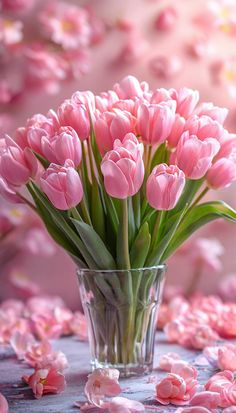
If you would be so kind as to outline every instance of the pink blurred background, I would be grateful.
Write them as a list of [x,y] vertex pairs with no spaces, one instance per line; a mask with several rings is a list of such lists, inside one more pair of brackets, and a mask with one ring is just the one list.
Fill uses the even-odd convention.
[[[65,4],[73,4],[91,8],[105,29],[100,40],[89,48],[89,64],[88,73],[81,75],[79,79],[70,80],[61,83],[58,93],[48,94],[39,90],[28,90],[11,102],[1,106],[1,112],[11,116],[5,131],[12,133],[16,127],[24,125],[27,119],[35,113],[46,113],[51,108],[55,108],[66,98],[70,97],[74,91],[91,89],[96,94],[111,88],[113,84],[126,75],[131,74],[150,83],[151,88],[187,86],[200,91],[202,100],[230,108],[230,113],[226,126],[234,133],[236,129],[236,107],[234,93],[236,89],[236,67],[234,61],[236,56],[235,33],[230,33],[225,24],[210,30],[210,24],[204,27],[204,19],[200,19],[201,25],[194,23],[194,19],[206,11],[211,1],[201,0],[195,1],[181,0],[174,2],[167,0],[109,0],[71,1],[67,0]],[[14,262],[14,266],[23,264],[25,273],[45,292],[62,295],[69,306],[75,308],[79,300],[78,291],[76,287],[75,266],[62,250],[56,247],[56,252],[48,256],[28,255],[25,260],[25,252],[18,255]],[[227,223],[217,222],[208,226],[202,235],[220,239],[224,249],[222,256],[223,268],[215,274],[210,268],[204,268],[201,280],[202,288],[207,292],[215,291],[218,280],[230,273],[236,273],[235,247],[236,227]],[[193,274],[193,261],[188,258],[188,254],[179,253],[169,262],[169,280],[177,286],[183,283],[187,288]],[[37,19],[38,13],[49,0],[37,0],[31,11],[23,14],[10,12],[4,14],[23,21],[25,38],[33,40],[40,29]],[[14,64],[7,66],[7,71],[0,67],[0,73],[13,85],[19,85],[20,68]],[[6,281],[9,267],[2,269],[0,298],[6,297],[13,293]],[[236,208],[235,185],[218,195]],[[236,16],[236,3],[217,0],[214,2],[223,8],[218,13],[222,20],[227,14],[227,7],[231,6]],[[166,26],[160,21],[160,12],[171,6],[172,8]],[[217,67],[217,73],[211,67]]]

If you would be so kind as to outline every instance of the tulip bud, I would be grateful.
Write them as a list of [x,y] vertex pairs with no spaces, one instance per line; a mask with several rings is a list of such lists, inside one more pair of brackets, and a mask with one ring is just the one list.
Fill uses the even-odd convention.
[[68,126],[69,127],[61,127],[56,134],[50,141],[45,139],[42,140],[42,145],[43,153],[46,159],[47,159],[51,162],[55,162],[61,164],[59,165],[64,165],[65,161],[68,159],[72,160],[76,168],[80,164],[82,156],[82,151],[80,139],[74,129]]
[[188,131],[184,132],[179,141],[177,146],[176,151],[171,157],[171,161],[178,165],[178,166],[185,174],[187,178],[194,179],[199,179],[203,177],[211,166],[212,164],[212,160],[219,150],[220,146],[219,142],[216,139],[208,138],[202,141],[195,135],[189,135]]
[[133,76],[127,76],[122,79],[120,83],[115,84],[113,87],[114,90],[117,94],[120,99],[128,99],[136,97],[142,97],[144,93],[144,92],[148,92],[149,88],[149,85],[145,82],[139,82],[138,79]]
[[236,161],[232,159],[222,158],[215,162],[209,170],[206,177],[208,185],[212,188],[215,189],[220,189],[228,187],[232,182],[236,180]]
[[177,104],[177,107],[176,112],[185,118],[188,118],[193,112],[199,100],[199,93],[198,91],[186,88],[180,88],[178,91],[173,89],[171,95],[172,99],[176,100]]
[[0,162],[0,173],[2,178],[6,180],[7,184],[15,186],[20,186],[26,184],[29,180],[30,177],[34,177],[36,175],[38,168],[38,163],[36,158],[32,152],[29,148],[21,149],[8,135],[5,139],[6,148],[2,150]]
[[175,120],[175,110],[176,104],[172,100],[158,104],[152,104],[150,105],[146,104],[142,104],[138,110],[137,123],[137,129],[141,137],[142,141],[148,144],[159,144],[165,141],[170,133]]
[[124,138],[122,143],[120,140],[115,140],[113,148],[111,151],[106,153],[101,164],[101,168],[104,178],[104,183],[106,191],[110,196],[121,199],[125,199],[130,196],[132,196],[138,192],[142,184],[144,177],[144,166],[142,157],[143,147],[132,133],[128,133]]
[[112,110],[114,111],[107,112],[103,112],[95,121],[94,126],[97,144],[100,151],[103,156],[107,151],[112,150],[115,139],[119,139],[122,141],[125,135],[130,132],[134,132],[135,126],[135,118],[128,112],[117,109]]
[[59,106],[58,111],[58,116],[61,126],[71,126],[77,133],[80,139],[81,140],[85,140],[89,137],[90,129],[90,122],[89,115],[88,111],[84,105],[74,99],[75,100],[66,100]]
[[181,195],[185,185],[185,177],[184,172],[179,169],[176,165],[159,164],[154,168],[147,181],[147,185],[146,189],[147,199],[149,203],[154,209],[161,210],[168,210],[173,209],[176,205]]
[[40,180],[41,188],[55,207],[61,210],[67,210],[71,208],[76,206],[82,200],[83,194],[83,189],[79,175],[74,168],[74,164],[71,160],[67,160],[63,167],[55,164],[51,164],[47,170],[45,171]]

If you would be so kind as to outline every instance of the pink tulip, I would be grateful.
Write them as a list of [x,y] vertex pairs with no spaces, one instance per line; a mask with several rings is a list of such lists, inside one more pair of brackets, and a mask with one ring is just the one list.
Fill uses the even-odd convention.
[[132,133],[125,134],[122,144],[117,138],[114,143],[113,150],[105,154],[101,164],[101,168],[104,178],[105,189],[110,196],[121,199],[125,199],[130,196],[132,196],[138,192],[142,184],[144,177],[144,166],[142,157],[143,147]]
[[55,164],[51,164],[47,170],[45,171],[40,180],[42,190],[43,190],[49,199],[56,208],[63,210],[67,210],[71,208],[76,206],[82,200],[83,196],[83,189],[79,175],[74,168],[73,162],[67,159],[63,167]]
[[194,179],[199,179],[203,177],[210,168],[214,157],[218,152],[220,147],[219,143],[216,139],[206,138],[203,142],[194,135],[189,135],[189,132],[184,132],[179,141],[176,150],[171,160],[172,161],[174,160],[178,166],[185,174],[187,178]]
[[177,166],[173,165],[159,164],[154,168],[147,181],[147,186],[146,191],[147,199],[150,205],[154,208],[158,210],[168,210],[173,209],[176,205],[181,195],[185,185],[185,176],[183,172]]
[[138,97],[143,97],[144,93],[149,91],[149,85],[145,82],[139,82],[138,79],[133,76],[126,76],[126,77],[122,79],[120,83],[116,83],[113,87],[114,90],[117,94],[120,99],[128,99]]
[[159,381],[159,382],[156,386],[156,400],[160,403],[164,405],[172,404],[179,405],[183,405],[188,404],[191,399],[195,393],[196,389],[197,381],[193,378],[187,383],[184,378],[177,374],[169,373],[166,377]]
[[112,413],[129,413],[144,412],[145,408],[143,404],[139,402],[134,400],[130,400],[126,398],[120,397],[114,397],[109,403],[109,412]]
[[77,133],[80,139],[80,140],[84,140],[88,139],[90,132],[90,122],[89,115],[88,111],[84,105],[76,101],[71,99],[72,100],[66,100],[59,106],[58,111],[58,115],[59,121],[62,126],[71,126]]
[[235,134],[225,133],[223,139],[220,141],[221,145],[220,149],[216,157],[216,160],[223,158],[233,158],[233,160],[236,156],[236,136]]
[[236,346],[233,344],[230,343],[226,345],[219,347],[218,352],[218,365],[221,370],[229,370],[233,372],[235,372],[236,370]]
[[21,149],[10,137],[6,136],[5,140],[6,146],[2,151],[0,159],[0,173],[2,178],[6,180],[7,184],[15,186],[20,186],[25,184],[29,181],[30,177],[34,177],[36,175],[38,167],[38,163],[36,158],[33,154],[29,148]]
[[[104,112],[108,111],[112,109],[116,102],[119,102],[119,99],[115,91],[109,90],[108,92],[104,92],[99,95],[96,95],[95,97],[96,107],[101,113]],[[125,111],[125,108],[121,108],[124,109]]]
[[228,114],[229,110],[227,108],[217,107],[219,106],[214,106],[213,103],[209,102],[210,103],[203,103],[200,105],[198,107],[195,112],[197,115],[201,117],[201,116],[205,115],[218,122],[223,125]]
[[232,159],[222,158],[221,158],[214,163],[208,171],[206,176],[207,182],[209,186],[210,187],[214,189],[221,189],[226,188],[232,184],[236,179],[236,161]]
[[184,87],[177,90],[172,89],[171,95],[172,99],[176,100],[177,105],[176,112],[180,115],[185,118],[188,118],[193,112],[199,100],[199,92],[195,90],[189,89]]
[[201,116],[193,115],[186,120],[185,129],[185,130],[189,132],[190,135],[196,135],[200,140],[204,140],[207,138],[214,138],[221,142],[224,137],[226,132],[223,127],[218,121],[214,120],[210,117],[205,115]]
[[170,101],[159,103],[161,104],[152,104],[150,105],[146,104],[142,104],[138,110],[137,121],[137,127],[138,131],[141,136],[142,141],[148,144],[159,144],[165,141],[165,140],[169,135],[173,126],[175,119],[175,102],[170,100]]
[[180,138],[184,131],[185,125],[185,119],[181,116],[178,114],[175,115],[175,120],[170,133],[167,139],[168,140],[168,144],[170,148],[175,148],[177,145],[180,139]]
[[158,88],[160,89],[156,89],[152,94],[150,98],[150,103],[153,104],[158,104],[164,102],[170,101],[171,99],[171,94],[169,90],[162,88]]
[[96,369],[88,376],[88,380],[85,386],[84,392],[90,403],[98,407],[102,407],[104,402],[103,400],[105,396],[111,397],[116,396],[122,391],[118,382],[119,376],[119,371],[115,369],[103,368],[105,369]]
[[160,369],[164,370],[165,371],[170,372],[173,365],[180,360],[180,356],[176,353],[170,353],[172,352],[165,354],[160,358],[159,365]]
[[12,189],[4,179],[0,177],[0,195],[8,202],[16,204],[23,203],[22,199],[17,195],[14,189]]
[[0,393],[0,412],[3,413],[7,413],[9,412],[8,403],[6,399],[3,395],[4,394]]
[[94,126],[97,144],[102,156],[108,151],[112,150],[115,139],[119,139],[123,142],[124,137],[127,133],[135,131],[135,119],[129,112],[118,109],[114,109],[113,111],[107,112],[103,112],[95,121]]
[[176,22],[177,18],[177,13],[175,8],[170,6],[163,9],[158,15],[155,21],[155,27],[159,30],[163,31],[167,31],[171,30],[174,26]]
[[69,126],[65,127],[61,127],[53,137],[49,140],[42,138],[42,150],[45,157],[47,159],[51,162],[55,162],[61,164],[59,165],[63,165],[67,159],[72,160],[76,168],[80,164],[82,156],[82,152],[81,143],[79,138],[75,130],[72,127]]
[[34,373],[30,376],[23,376],[22,378],[29,386],[33,390],[34,395],[37,399],[41,397],[45,394],[57,394],[61,392],[65,389],[66,385],[65,378],[63,374],[59,372],[54,369],[36,369]]
[[202,392],[195,394],[191,400],[190,403],[192,406],[201,406],[207,408],[211,410],[216,409],[220,404],[220,396],[218,393],[211,391],[202,391]]
[[85,106],[86,108],[90,113],[95,111],[95,97],[93,93],[91,91],[87,90],[88,91],[78,91],[74,92],[71,98],[72,101],[77,105],[81,104]]

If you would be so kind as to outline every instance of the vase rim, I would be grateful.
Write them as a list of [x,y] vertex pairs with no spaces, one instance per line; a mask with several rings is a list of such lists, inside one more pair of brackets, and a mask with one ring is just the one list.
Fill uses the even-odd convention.
[[77,268],[77,272],[82,271],[80,272],[88,273],[92,273],[90,272],[97,273],[109,273],[114,272],[116,273],[129,272],[127,271],[131,272],[145,270],[150,270],[155,269],[164,270],[168,267],[167,266],[164,262],[164,264],[154,265],[156,266],[144,267],[139,268],[123,269],[99,269],[81,268]]

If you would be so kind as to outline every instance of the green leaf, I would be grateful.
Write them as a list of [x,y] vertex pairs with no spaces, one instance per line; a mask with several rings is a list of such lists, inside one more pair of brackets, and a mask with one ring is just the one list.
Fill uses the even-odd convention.
[[26,186],[32,195],[33,193],[35,197],[39,199],[42,205],[48,212],[56,225],[63,233],[66,238],[71,241],[71,242],[78,251],[78,254],[81,254],[89,267],[90,268],[96,269],[97,267],[95,262],[89,253],[81,240],[67,222],[64,216],[63,211],[60,211],[54,207],[38,187],[32,182]]
[[162,143],[157,149],[153,156],[151,164],[151,171],[157,165],[161,163],[166,162],[167,151],[166,144],[164,143]]
[[141,218],[140,198],[140,192],[138,192],[138,193],[134,195],[132,199],[134,215],[135,223],[137,229],[139,229],[140,228]]
[[94,229],[96,231],[103,241],[105,241],[106,237],[105,228],[105,222],[103,205],[101,199],[99,188],[97,183],[95,183],[92,187],[91,209],[91,216]]
[[214,202],[209,202],[198,205],[188,211],[178,229],[174,235],[170,243],[163,256],[163,260],[165,260],[188,238],[197,230],[204,225],[216,219],[223,218],[231,221],[236,222],[236,211],[224,202],[222,201],[212,201]]
[[145,266],[152,266],[160,264],[164,262],[162,257],[164,253],[175,233],[182,219],[182,218],[186,212],[187,204],[184,209],[178,214],[176,214],[176,219],[175,221],[169,230],[160,240],[151,252],[145,264]]
[[151,240],[151,236],[149,232],[149,227],[147,222],[145,222],[141,227],[136,237],[131,249],[130,256],[131,264],[131,268],[142,268],[144,265],[146,260],[150,245]]
[[34,154],[41,164],[45,169],[49,167],[50,163],[50,162],[41,155],[34,151],[33,152]]
[[115,269],[116,267],[115,261],[102,240],[96,232],[92,227],[85,223],[71,218],[71,219],[87,250],[92,257],[96,264],[99,269]]
[[136,229],[135,231],[135,223],[133,207],[132,202],[132,197],[128,198],[128,226],[129,244],[129,248],[132,244],[135,236]]
[[186,182],[184,190],[175,208],[168,212],[168,217],[175,215],[176,213],[180,211],[184,208],[186,204],[190,205],[196,194],[200,188],[203,182],[203,179],[196,180],[192,180],[188,179]]

